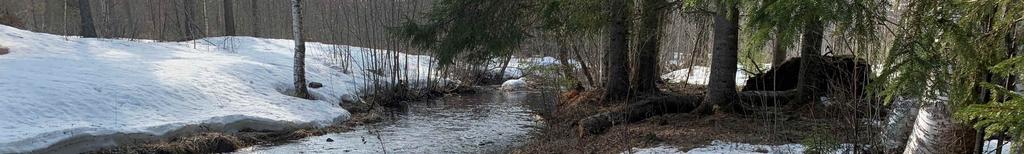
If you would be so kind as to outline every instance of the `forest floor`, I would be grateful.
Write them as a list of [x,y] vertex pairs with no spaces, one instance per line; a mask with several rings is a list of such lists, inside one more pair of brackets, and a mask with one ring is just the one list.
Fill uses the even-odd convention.
[[[657,147],[667,146],[677,148],[674,152],[683,152],[696,148],[704,147],[719,142],[729,142],[762,145],[779,145],[799,143],[820,128],[836,126],[835,120],[819,119],[809,119],[779,114],[741,115],[736,114],[720,113],[707,116],[698,116],[686,113],[677,113],[655,116],[636,123],[624,124],[613,126],[604,133],[597,135],[590,135],[582,131],[577,124],[581,119],[601,112],[623,107],[627,103],[612,103],[606,104],[590,103],[566,104],[559,104],[554,114],[546,118],[549,126],[543,128],[526,145],[514,150],[513,153],[618,153],[638,148]],[[683,94],[700,94],[703,90],[703,86],[689,85],[678,85],[662,88],[667,92]],[[584,99],[597,97],[596,92],[586,92],[577,95]],[[765,149],[756,149],[752,152],[764,153],[779,150]],[[597,101],[586,101],[572,100],[572,102],[599,102]]]

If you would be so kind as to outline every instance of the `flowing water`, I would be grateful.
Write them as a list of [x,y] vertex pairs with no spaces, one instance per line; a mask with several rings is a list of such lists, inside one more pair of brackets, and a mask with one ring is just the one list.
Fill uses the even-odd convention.
[[288,144],[269,146],[257,146],[240,150],[238,153],[486,153],[501,152],[524,143],[530,137],[531,133],[543,125],[541,114],[549,113],[554,103],[554,93],[548,92],[528,91],[510,92],[486,91],[481,93],[452,96],[430,101],[412,103],[408,108],[393,116],[399,119],[360,127],[348,132],[306,138]]

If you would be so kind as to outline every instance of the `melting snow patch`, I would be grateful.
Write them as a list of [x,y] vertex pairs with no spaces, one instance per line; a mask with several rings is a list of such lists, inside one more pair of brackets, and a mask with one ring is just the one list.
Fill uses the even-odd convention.
[[[532,73],[537,73],[535,72],[527,72],[531,66],[535,66],[552,67],[556,66],[561,65],[561,62],[557,59],[553,57],[527,58],[518,58],[513,56],[508,63],[503,74],[502,79],[514,79],[524,77],[528,75],[537,75]],[[500,73],[505,59],[492,60],[487,66],[487,75],[495,76]],[[573,60],[569,60],[570,65],[574,67],[579,67],[579,63]]]
[[[998,141],[994,140],[990,140],[985,142],[984,148],[983,152],[986,154],[995,154],[997,149],[998,143]],[[1002,154],[1010,154],[1010,150],[1011,148],[1012,142],[1004,141],[1002,147],[1003,148],[998,150],[1000,150]]]
[[[225,124],[245,120],[268,121],[315,126],[324,126],[349,119],[348,112],[337,105],[341,99],[357,96],[360,88],[372,73],[358,68],[347,74],[339,70],[340,63],[331,59],[339,48],[354,58],[346,66],[363,66],[372,62],[370,54],[387,51],[316,43],[308,43],[307,80],[323,83],[325,87],[309,91],[320,100],[305,100],[281,94],[278,90],[292,87],[293,41],[288,40],[241,37],[222,37],[183,42],[159,42],[144,40],[135,41],[108,39],[88,39],[36,33],[0,25],[0,43],[19,53],[0,56],[0,153],[22,153],[49,147],[63,140],[86,135],[100,136],[127,133],[161,135],[190,125],[205,124]],[[428,56],[401,55],[399,61],[418,62],[401,65],[402,72],[419,72],[410,83],[425,83],[428,63],[434,61]]]
[[[670,83],[681,83],[685,82],[689,84],[698,85],[707,85],[710,79],[710,68],[701,66],[693,66],[693,72],[690,72],[690,69],[681,69],[670,72],[663,75],[661,77],[666,80]],[[746,73],[741,70],[737,70],[736,79],[735,77],[736,84],[741,86],[744,85],[748,77],[747,77]]]
[[637,154],[671,154],[684,153],[681,151],[678,150],[680,149],[670,146],[661,145],[661,146],[654,147],[648,148],[632,148],[632,150],[627,152],[623,152],[622,154],[632,153]]
[[500,88],[502,90],[509,91],[522,90],[526,88],[527,87],[527,83],[525,82],[524,78],[519,78],[521,79],[516,79],[508,80],[503,83]]
[[[502,79],[511,79],[520,78],[524,76],[525,75],[523,71],[520,68],[512,66],[507,66],[509,67],[505,68],[504,73],[502,73]],[[492,68],[488,70],[488,75],[495,76],[502,71],[500,67],[498,68]]]
[[717,141],[713,141],[711,145],[704,147],[692,149],[686,153],[695,154],[715,154],[728,153],[743,154],[766,153],[803,153],[804,149],[804,146],[797,144],[790,144],[771,146],[773,145],[755,145],[743,143],[737,143]]

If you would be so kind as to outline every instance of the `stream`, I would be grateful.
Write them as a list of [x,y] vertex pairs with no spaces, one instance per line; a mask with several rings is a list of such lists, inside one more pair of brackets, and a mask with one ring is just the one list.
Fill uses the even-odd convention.
[[526,142],[535,130],[543,125],[543,120],[540,115],[549,113],[554,105],[555,93],[532,91],[518,91],[510,92],[491,90],[487,90],[473,94],[466,94],[446,97],[434,100],[411,103],[408,108],[393,114],[397,119],[359,127],[347,132],[305,138],[287,144],[277,145],[256,146],[239,150],[237,153],[491,153],[507,151]]

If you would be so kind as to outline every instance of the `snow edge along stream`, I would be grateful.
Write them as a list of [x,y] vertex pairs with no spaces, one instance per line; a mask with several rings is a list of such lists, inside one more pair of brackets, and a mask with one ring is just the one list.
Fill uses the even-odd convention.
[[[243,128],[284,129],[307,127],[322,127],[349,120],[349,113],[338,105],[342,100],[358,99],[362,87],[374,73],[358,67],[373,61],[368,55],[387,51],[381,50],[308,42],[307,77],[309,81],[322,82],[325,87],[309,91],[320,100],[305,100],[281,94],[291,85],[292,41],[288,40],[245,37],[217,37],[181,42],[160,42],[148,40],[92,39],[36,33],[0,25],[0,43],[11,49],[12,53],[0,57],[0,153],[48,152],[57,149],[83,151],[92,148],[213,130],[222,131],[236,131]],[[426,83],[430,65],[434,60],[427,56],[401,54],[403,70],[411,76],[410,83]],[[343,50],[348,51],[351,71],[338,71],[340,64],[328,57]]]

